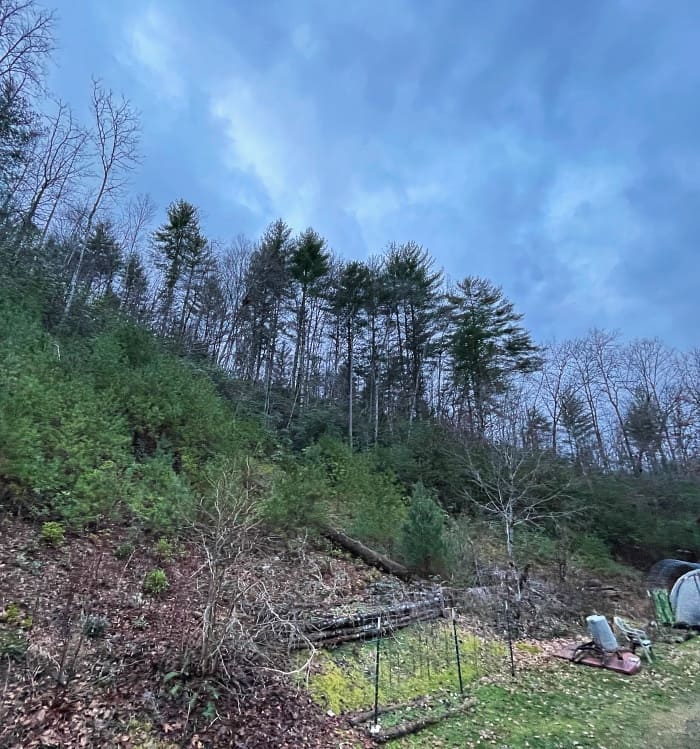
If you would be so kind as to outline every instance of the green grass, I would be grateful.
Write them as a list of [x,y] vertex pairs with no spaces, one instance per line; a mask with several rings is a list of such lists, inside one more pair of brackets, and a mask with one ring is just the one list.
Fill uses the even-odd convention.
[[[629,677],[597,669],[556,661],[549,662],[538,668],[521,670],[515,683],[503,677],[494,679],[494,683],[477,686],[473,691],[478,701],[476,708],[465,716],[446,721],[432,729],[429,739],[430,746],[489,747],[556,749],[582,747],[614,749],[638,749],[642,747],[669,749],[678,745],[667,730],[663,731],[667,738],[652,735],[657,716],[684,702],[690,707],[697,704],[700,692],[700,644],[696,642],[680,648],[661,648],[655,667]],[[425,733],[390,744],[395,747],[421,747],[427,745]]]
[[[700,638],[681,645],[658,645],[655,664],[630,677],[532,654],[532,645],[515,649],[520,665],[515,682],[510,677],[506,652],[501,644],[492,644],[463,635],[462,656],[467,693],[477,698],[477,705],[462,716],[453,718],[415,735],[387,744],[395,749],[413,747],[497,747],[501,749],[568,749],[581,746],[591,749],[685,749],[689,739],[683,735],[686,720],[700,720]],[[390,679],[387,667],[380,678],[380,704],[404,701],[427,693],[434,696],[434,710],[456,703],[456,669],[445,651],[442,668],[432,667],[429,675],[425,664],[426,632],[414,629],[401,632],[394,641],[383,641],[384,664],[394,666]],[[325,707],[340,713],[371,706],[373,697],[374,643],[367,643],[322,654],[318,670],[310,679],[311,694]],[[432,639],[433,664],[439,664],[440,634]],[[402,711],[401,720],[420,717],[421,709]],[[382,717],[382,725],[386,727],[400,720],[391,714]],[[422,648],[424,666],[420,667]]]

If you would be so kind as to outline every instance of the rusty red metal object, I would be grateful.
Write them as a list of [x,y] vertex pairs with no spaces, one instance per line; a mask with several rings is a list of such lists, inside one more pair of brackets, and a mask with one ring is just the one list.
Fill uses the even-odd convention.
[[586,665],[610,670],[629,675],[637,674],[641,668],[641,660],[639,656],[627,651],[621,651],[618,657],[618,653],[608,653],[601,655],[592,652],[580,653],[576,653],[576,644],[569,645],[552,652],[553,656],[577,663],[581,663]]

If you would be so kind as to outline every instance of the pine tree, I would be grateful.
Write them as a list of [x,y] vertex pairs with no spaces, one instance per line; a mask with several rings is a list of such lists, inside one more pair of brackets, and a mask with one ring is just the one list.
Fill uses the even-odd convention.
[[246,340],[245,355],[240,357],[243,361],[244,376],[254,382],[259,382],[264,365],[263,378],[267,395],[265,412],[267,412],[270,389],[272,384],[274,366],[282,324],[283,307],[288,297],[290,281],[289,260],[293,247],[291,237],[292,229],[279,218],[268,227],[251,257],[245,280],[245,294],[242,305],[242,324]]
[[567,386],[560,395],[560,421],[568,436],[570,450],[577,463],[582,466],[590,460],[592,445],[591,445],[594,429],[593,421],[585,403],[572,386]]
[[114,282],[123,266],[124,260],[121,247],[114,234],[113,227],[109,221],[101,221],[96,223],[87,241],[84,265],[89,288],[97,293],[107,296],[112,294]]
[[371,281],[371,273],[368,267],[361,262],[353,261],[343,267],[332,294],[331,305],[331,311],[337,318],[341,327],[344,327],[347,359],[348,433],[349,446],[353,448],[353,416],[355,340],[359,330],[366,323],[361,314],[367,303]]
[[502,290],[484,279],[469,276],[457,285],[457,292],[450,295],[454,325],[451,341],[454,386],[459,390],[467,408],[468,426],[471,432],[483,436],[486,428],[486,417],[496,397],[505,392],[513,375],[535,371],[540,366],[539,349],[532,341],[530,335],[520,324],[523,316],[515,312],[513,304],[504,297]]
[[148,280],[142,259],[137,251],[132,251],[127,256],[124,262],[120,282],[121,291],[120,296],[121,307],[131,315],[139,319],[146,305],[148,293]]
[[656,466],[657,458],[662,452],[661,448],[665,424],[665,417],[655,399],[640,386],[636,391],[627,411],[624,423],[624,429],[629,440],[635,448],[634,463],[635,472],[642,474],[644,458],[652,467]]
[[443,534],[446,514],[440,507],[420,481],[414,485],[411,496],[406,519],[401,531],[401,548],[403,555],[409,566],[423,574],[429,574],[439,572],[445,562],[445,543]]
[[395,332],[396,352],[390,377],[397,387],[396,398],[402,412],[411,422],[415,417],[424,392],[424,363],[432,355],[436,330],[441,272],[433,270],[433,260],[425,249],[412,241],[402,245],[391,245],[385,261],[383,279],[388,291],[387,310],[390,316],[386,323],[393,327]]
[[326,249],[326,242],[311,228],[307,228],[297,239],[290,260],[290,275],[297,285],[299,293],[296,308],[296,340],[291,382],[295,395],[303,400],[303,388],[307,373],[307,364],[306,357],[309,334],[308,325],[308,306],[310,299],[318,297],[320,293],[319,282],[328,274],[330,267],[330,257]]
[[161,318],[160,333],[164,334],[172,328],[177,292],[184,279],[186,299],[181,308],[180,325],[184,321],[193,276],[205,253],[206,240],[200,232],[198,210],[191,204],[181,199],[169,205],[167,213],[168,219],[154,234],[153,242],[155,253],[155,265],[163,273],[162,284],[159,291],[160,305],[159,313]]

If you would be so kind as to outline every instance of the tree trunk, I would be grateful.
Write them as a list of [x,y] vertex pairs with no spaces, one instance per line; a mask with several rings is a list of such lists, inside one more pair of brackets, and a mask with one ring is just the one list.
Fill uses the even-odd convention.
[[349,317],[347,325],[348,368],[348,434],[349,446],[352,451],[353,447],[353,347],[352,322]]
[[322,533],[326,538],[352,554],[363,560],[368,564],[377,568],[384,572],[391,574],[403,580],[407,581],[412,579],[412,575],[406,567],[383,555],[371,549],[360,542],[351,538],[341,531],[327,527]]
[[386,729],[373,739],[378,743],[383,744],[398,738],[414,734],[426,728],[458,715],[476,705],[476,698],[470,698],[461,705],[457,707],[449,709],[438,714],[433,714],[421,719],[404,723],[394,727]]

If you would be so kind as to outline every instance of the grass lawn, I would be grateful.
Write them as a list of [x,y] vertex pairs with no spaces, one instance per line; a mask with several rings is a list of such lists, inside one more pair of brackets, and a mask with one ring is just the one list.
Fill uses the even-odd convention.
[[[605,749],[700,749],[700,637],[679,645],[656,645],[656,663],[631,677],[551,658],[528,642],[516,647],[517,679],[511,679],[507,652],[501,643],[490,643],[463,633],[461,650],[465,693],[478,701],[473,709],[414,735],[387,744],[391,747],[498,747],[502,749],[559,749],[581,747]],[[399,633],[396,638],[381,642],[380,704],[399,702],[430,693],[434,698],[431,706],[386,714],[381,721],[384,727],[458,703],[454,654],[450,655],[449,640],[437,624],[430,630],[419,627]],[[318,669],[309,680],[312,693],[321,704],[337,713],[371,707],[374,690],[374,643],[339,648],[321,655]]]

